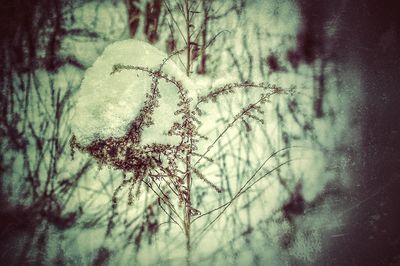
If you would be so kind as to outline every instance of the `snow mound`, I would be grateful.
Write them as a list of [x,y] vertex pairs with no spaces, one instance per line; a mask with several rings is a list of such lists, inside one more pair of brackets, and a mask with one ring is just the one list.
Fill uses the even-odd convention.
[[[115,64],[146,67],[157,70],[167,55],[151,45],[141,41],[131,39],[113,43],[106,48],[103,53],[86,72],[79,91],[76,95],[76,105],[71,124],[73,133],[80,144],[87,145],[97,139],[118,138],[125,135],[131,123],[137,116],[145,101],[145,94],[150,92],[151,78],[147,73],[139,70],[124,70],[110,75]],[[166,133],[175,121],[179,121],[180,118],[174,115],[179,100],[175,85],[160,80],[159,87],[161,96],[159,104],[153,115],[154,125],[144,129],[142,136],[142,145],[154,143],[165,144],[177,144],[179,140],[177,136],[167,136]],[[197,89],[195,85],[171,59],[162,68],[163,72],[181,81],[183,85],[190,93],[190,97],[195,97]]]

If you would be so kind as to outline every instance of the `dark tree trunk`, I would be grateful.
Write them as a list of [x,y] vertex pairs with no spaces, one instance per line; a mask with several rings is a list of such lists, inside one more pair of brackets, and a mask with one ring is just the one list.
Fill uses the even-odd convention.
[[151,43],[155,43],[158,39],[158,23],[161,11],[162,0],[152,0],[147,3],[146,8],[145,27],[144,31],[146,35],[149,42]]
[[207,45],[208,24],[209,20],[209,3],[207,0],[203,0],[203,5],[204,19],[202,33],[202,40],[200,54],[201,58],[200,59],[200,64],[198,70],[198,74],[205,74],[207,71],[206,67],[207,57],[206,51]]
[[140,10],[138,5],[139,5],[140,0],[126,0],[125,2],[127,7],[128,15],[128,22],[129,26],[130,36],[133,37],[136,35],[138,28],[140,20]]

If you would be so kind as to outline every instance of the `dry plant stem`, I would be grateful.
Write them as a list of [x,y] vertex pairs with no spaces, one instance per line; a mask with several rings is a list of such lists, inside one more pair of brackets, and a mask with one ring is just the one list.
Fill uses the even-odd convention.
[[[189,266],[191,265],[191,243],[190,239],[191,231],[190,233],[191,225],[191,174],[192,168],[191,164],[192,140],[192,136],[189,135],[189,141],[190,145],[186,155],[186,180],[187,192],[184,211],[184,226],[186,241],[186,249],[187,253],[186,260],[186,264]],[[191,36],[190,29],[191,25],[190,18],[190,11],[189,0],[185,0],[185,14],[186,30],[187,52],[186,74],[189,78],[190,75],[191,57]]]
[[190,260],[191,246],[190,236],[191,222],[191,201],[190,196],[191,188],[190,190],[191,184],[191,156],[189,151],[186,157],[186,162],[187,166],[186,173],[187,196],[187,200],[185,202],[185,206],[184,227],[186,239],[187,259],[187,265],[191,264]]
[[[195,154],[195,148],[196,136],[200,137],[194,124],[196,120],[195,111],[190,111],[190,99],[186,96],[187,91],[183,89],[182,83],[174,78],[169,76],[161,71],[162,67],[168,59],[166,59],[156,71],[146,67],[124,65],[118,64],[113,66],[113,70],[111,74],[125,70],[137,70],[145,72],[154,78],[154,84],[158,85],[158,80],[161,79],[172,83],[178,88],[178,92],[182,97],[181,105],[183,109],[177,113],[183,112],[182,133],[181,151],[183,156],[180,158],[184,164],[184,170],[177,171],[181,177],[176,176],[181,185],[176,186],[177,191],[175,192],[184,204],[183,211],[182,228],[185,233],[187,254],[186,259],[187,265],[191,265],[191,248],[192,244],[191,225],[195,219],[192,219],[195,210],[191,205],[191,192],[192,174],[197,174],[201,180],[201,174],[197,173],[195,166],[202,159],[207,159],[206,155],[219,140],[233,125],[247,117],[263,123],[263,120],[254,114],[263,113],[260,109],[260,105],[267,102],[272,95],[286,93],[286,90],[275,86],[267,85],[263,83],[255,84],[251,82],[237,83],[233,83],[214,89],[206,95],[199,97],[194,109],[200,114],[201,112],[198,106],[202,103],[210,100],[215,102],[220,95],[232,94],[238,89],[260,88],[264,90],[259,99],[253,103],[243,108],[234,118],[232,122],[228,124],[224,131],[210,145],[203,154]],[[162,177],[162,173],[171,178],[175,177],[175,173],[169,173],[168,170],[158,165],[160,172],[156,171],[156,176]],[[159,199],[174,210],[173,206],[165,199],[164,190],[157,185],[163,197],[159,193],[153,190],[157,194]],[[215,220],[217,220],[231,203],[229,203],[221,207],[223,210],[217,217],[203,232],[212,225]],[[144,179],[138,177],[146,175],[140,175],[133,180],[146,183],[152,189],[151,185],[147,183]],[[197,161],[192,162],[192,155],[200,157]],[[114,192],[118,192],[123,187],[128,183],[125,183]],[[166,190],[168,186],[174,193],[173,187],[170,187],[167,182]],[[210,185],[215,189],[219,192],[216,186]],[[210,183],[204,178],[203,181]],[[180,215],[174,212],[177,217]],[[241,190],[238,195],[242,194]],[[116,195],[114,198],[116,203]],[[236,196],[231,200],[235,200]],[[158,87],[153,87],[154,90]],[[171,219],[175,222],[177,220]],[[113,162],[114,164],[119,162]]]
[[[186,243],[186,252],[187,250],[186,264],[189,266],[191,265],[191,244],[190,240],[191,218],[191,176],[192,167],[191,165],[192,137],[189,137],[190,147],[186,155],[186,177],[187,195],[187,199],[185,202],[184,226],[185,231]],[[189,78],[190,74],[190,67],[191,61],[190,63],[191,55],[190,24],[190,15],[189,0],[185,0],[185,19],[186,23],[187,57],[186,74]]]
[[189,78],[190,74],[191,56],[191,43],[190,24],[190,17],[189,0],[185,0],[185,13],[186,31],[187,50],[187,57],[186,74]]
[[[243,84],[233,84],[226,87],[231,90],[231,89],[236,87],[240,88],[241,87],[255,87],[268,88],[272,90],[272,91],[263,95],[260,99],[244,108],[240,113],[236,115],[234,119],[229,123],[222,133],[219,134],[217,138],[213,141],[211,145],[208,146],[206,150],[201,156],[194,164],[195,167],[208,153],[214,146],[235,123],[241,119],[244,115],[258,106],[263,102],[268,100],[272,95],[286,92],[282,89],[274,86],[270,87],[264,87],[263,85]],[[207,98],[211,96],[218,97],[216,96],[221,95],[221,91],[223,94],[226,88],[222,87],[218,88],[216,92],[211,92],[206,96],[202,98],[200,97],[199,101],[196,106],[201,103]]]

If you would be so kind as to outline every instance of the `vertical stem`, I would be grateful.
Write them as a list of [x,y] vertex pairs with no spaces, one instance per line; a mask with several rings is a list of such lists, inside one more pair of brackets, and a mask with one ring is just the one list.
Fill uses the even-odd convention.
[[184,226],[186,241],[186,246],[187,254],[186,261],[187,266],[191,266],[191,209],[192,211],[191,204],[191,177],[192,167],[191,163],[192,145],[193,144],[192,139],[193,138],[190,134],[188,137],[189,147],[187,151],[185,160],[186,162],[186,173],[185,171],[186,179],[187,194],[186,196],[184,214]]
[[209,17],[209,6],[207,0],[203,0],[202,2],[203,8],[204,17],[202,33],[202,37],[201,54],[200,68],[198,69],[198,73],[201,74],[205,74],[206,72],[206,64],[207,56],[206,54],[207,38],[208,23]]
[[[184,211],[184,228],[186,240],[186,249],[187,253],[186,260],[186,265],[189,266],[191,265],[191,204],[191,171],[192,171],[191,167],[192,139],[191,134],[188,138],[190,145],[186,155],[186,180],[187,192]],[[190,29],[191,25],[189,0],[185,0],[185,15],[186,28],[187,50],[186,75],[189,77],[190,76],[191,58],[191,38]]]
[[186,239],[186,245],[187,255],[186,259],[187,263],[187,266],[191,266],[191,231],[190,233],[191,225],[191,173],[191,150],[189,150],[186,156],[186,179],[187,193],[187,197],[185,205],[184,224],[185,233]]
[[186,74],[189,78],[190,74],[191,56],[191,44],[190,25],[190,15],[189,0],[185,0],[185,12],[186,30],[187,48],[187,57]]

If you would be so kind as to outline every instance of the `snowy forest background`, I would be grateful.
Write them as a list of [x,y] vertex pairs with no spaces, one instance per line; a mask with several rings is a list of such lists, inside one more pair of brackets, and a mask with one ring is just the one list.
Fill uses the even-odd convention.
[[[198,33],[192,48],[193,63],[191,77],[205,95],[208,90],[229,82],[266,82],[285,88],[292,88],[291,93],[273,97],[264,107],[264,124],[245,121],[234,125],[227,135],[220,139],[208,155],[213,161],[201,167],[202,174],[223,190],[219,193],[201,181],[193,191],[196,207],[203,215],[193,225],[192,265],[299,265],[315,263],[328,247],[331,238],[342,237],[339,232],[348,219],[342,199],[350,198],[349,190],[356,159],[355,152],[359,144],[360,124],[351,114],[358,111],[358,75],[347,72],[338,62],[333,40],[340,20],[335,16],[327,17],[323,27],[317,27],[312,15],[314,7],[305,1],[193,0],[193,30]],[[1,190],[1,259],[12,265],[180,265],[185,263],[185,239],[153,192],[144,186],[132,206],[122,200],[112,233],[106,234],[108,221],[112,211],[112,194],[125,175],[108,167],[101,167],[87,155],[76,151],[71,157],[70,141],[73,134],[70,123],[80,85],[85,72],[101,54],[106,46],[116,41],[132,38],[144,41],[169,54],[184,48],[180,30],[186,26],[177,1],[147,0],[107,1],[38,1],[25,2],[22,7],[12,3],[6,10],[15,17],[15,21],[2,23],[3,40],[1,50],[0,186]],[[200,131],[211,139],[219,134],[240,109],[252,101],[252,93],[243,93],[221,98],[206,108]],[[247,189],[220,215],[218,207],[230,201],[242,187]],[[250,187],[247,182],[261,165],[266,174],[258,176]],[[261,164],[272,154],[266,165]]]

